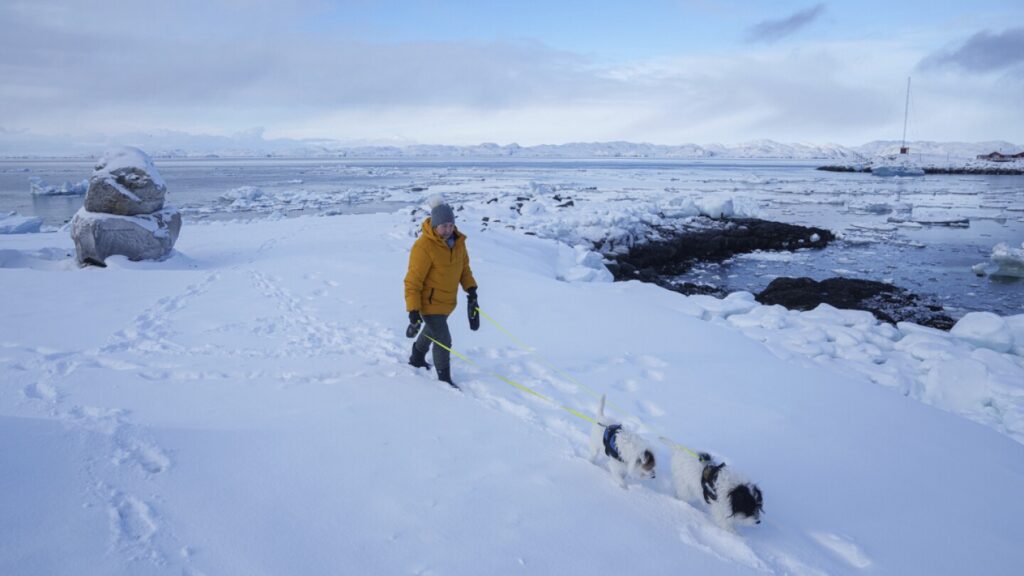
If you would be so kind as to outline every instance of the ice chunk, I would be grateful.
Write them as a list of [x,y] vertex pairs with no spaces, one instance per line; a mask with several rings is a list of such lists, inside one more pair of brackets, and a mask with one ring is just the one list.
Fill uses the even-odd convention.
[[977,347],[986,348],[1001,352],[1009,352],[1013,348],[1014,340],[1013,332],[1006,320],[996,314],[989,312],[971,312],[959,320],[950,331],[950,334]]
[[84,179],[78,183],[74,183],[69,181],[64,181],[61,185],[57,186],[48,184],[38,177],[29,177],[30,193],[35,196],[56,196],[85,195],[89,186],[89,179]]
[[15,212],[11,212],[7,214],[0,214],[0,234],[15,234],[34,233],[39,232],[42,224],[42,218],[34,217],[20,216]]
[[989,275],[1007,277],[1024,278],[1024,243],[1018,248],[1011,248],[1007,243],[999,243],[993,248],[993,252],[990,258],[991,262],[998,267]]

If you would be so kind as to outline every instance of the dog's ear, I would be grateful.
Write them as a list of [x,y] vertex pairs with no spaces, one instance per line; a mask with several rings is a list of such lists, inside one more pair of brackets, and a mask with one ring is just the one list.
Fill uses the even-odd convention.
[[748,484],[741,484],[732,489],[728,495],[730,506],[733,513],[729,516],[734,516],[738,514],[755,519],[761,513],[760,498],[760,491],[756,486]]
[[642,456],[640,464],[644,470],[649,471],[653,470],[656,464],[654,455],[649,450],[645,450]]

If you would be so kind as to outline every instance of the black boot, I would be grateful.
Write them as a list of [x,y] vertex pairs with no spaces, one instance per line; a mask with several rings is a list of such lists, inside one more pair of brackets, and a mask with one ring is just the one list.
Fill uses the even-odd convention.
[[452,380],[451,375],[450,368],[446,369],[438,369],[437,373],[439,380],[445,382],[455,389],[460,389]]
[[416,368],[424,368],[431,369],[431,365],[426,362],[425,357],[427,352],[419,352],[414,345],[412,349],[412,353],[409,359],[408,363],[412,366]]

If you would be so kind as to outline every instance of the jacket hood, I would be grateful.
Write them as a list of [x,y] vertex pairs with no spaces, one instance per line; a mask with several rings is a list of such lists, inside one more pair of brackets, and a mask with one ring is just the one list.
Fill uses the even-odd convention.
[[[444,241],[435,231],[433,226],[431,217],[427,217],[422,224],[422,233],[431,239],[444,244]],[[466,236],[460,232],[458,226],[454,227],[453,235],[456,240],[464,239]]]

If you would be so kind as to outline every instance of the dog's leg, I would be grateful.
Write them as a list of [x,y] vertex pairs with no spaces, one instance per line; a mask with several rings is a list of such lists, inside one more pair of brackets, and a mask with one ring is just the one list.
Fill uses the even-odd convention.
[[598,456],[602,447],[602,443],[599,438],[598,432],[592,431],[589,444],[590,452],[589,461],[596,465]]
[[625,480],[625,474],[626,470],[624,465],[620,462],[614,459],[609,459],[609,469],[613,477],[621,488],[626,489],[627,487]]
[[714,520],[717,525],[724,530],[731,533],[736,533],[736,531],[732,524],[727,514],[728,506],[725,502],[720,501],[712,502],[711,509],[711,513]]

